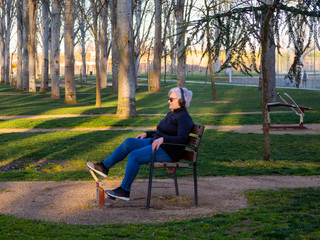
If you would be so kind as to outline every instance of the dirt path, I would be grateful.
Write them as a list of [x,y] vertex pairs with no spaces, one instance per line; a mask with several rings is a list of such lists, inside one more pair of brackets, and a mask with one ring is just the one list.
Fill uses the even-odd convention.
[[[188,178],[179,179],[180,197],[175,197],[173,179],[154,180],[151,204],[153,208],[149,210],[145,209],[147,186],[147,180],[138,180],[133,184],[131,198],[129,202],[119,200],[113,201],[107,198],[105,206],[99,207],[94,205],[96,198],[96,190],[94,181],[76,182],[71,181],[55,182],[0,182],[0,214],[10,215],[18,217],[75,224],[98,224],[128,222],[159,222],[208,216],[217,212],[236,211],[246,206],[246,199],[242,193],[248,189],[268,189],[314,187],[320,187],[320,176],[303,177],[299,176],[257,176],[253,177],[225,177],[199,178],[199,207],[194,207],[193,200],[193,180]],[[105,181],[108,188],[119,187],[120,181]]]
[[[117,130],[115,131],[128,130],[143,131],[155,129],[157,127],[153,126],[154,127],[110,127],[88,128],[63,128],[41,129],[37,128],[33,129],[32,128],[18,129],[12,129],[14,128],[6,129],[0,129],[0,133],[31,132],[44,132],[67,131],[96,131]],[[263,134],[262,127],[261,125],[240,125],[238,126],[206,126],[206,129],[214,129],[220,131],[225,131],[243,133],[254,133]],[[320,124],[307,124],[307,129],[289,129],[291,128],[283,129],[271,129],[269,134],[290,134],[297,135],[320,134]]]

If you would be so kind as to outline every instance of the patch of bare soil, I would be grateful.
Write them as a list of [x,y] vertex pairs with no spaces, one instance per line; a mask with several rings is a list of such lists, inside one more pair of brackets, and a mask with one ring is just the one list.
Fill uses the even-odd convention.
[[[248,189],[272,189],[287,188],[320,187],[320,176],[303,177],[299,176],[258,176],[254,177],[227,177],[199,178],[199,207],[194,207],[193,190],[193,178],[179,178],[180,196],[175,196],[173,180],[169,179],[154,180],[150,210],[145,208],[147,192],[147,180],[138,180],[132,185],[131,201],[114,200],[106,199],[106,206],[96,206],[96,185],[94,181],[76,182],[71,181],[57,182],[0,182],[0,214],[10,215],[23,218],[74,224],[99,224],[133,222],[159,222],[195,218],[211,215],[218,212],[235,211],[247,206],[243,192]],[[111,189],[118,186],[120,181],[105,180],[106,186]]]

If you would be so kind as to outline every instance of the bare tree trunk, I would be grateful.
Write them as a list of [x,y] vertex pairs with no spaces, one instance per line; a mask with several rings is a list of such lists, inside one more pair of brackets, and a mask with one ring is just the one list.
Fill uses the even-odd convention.
[[[82,74],[85,79],[87,77],[86,64],[86,33],[87,31],[85,23],[87,23],[86,22],[82,14],[81,13],[79,24],[80,36],[81,36],[80,40],[81,44],[81,48],[82,64]],[[85,7],[85,0],[81,0],[80,5],[84,7]]]
[[5,84],[10,84],[10,69],[11,65],[10,58],[10,42],[11,34],[12,16],[12,0],[7,0],[6,3],[6,32],[5,47],[6,45],[5,52],[5,57],[6,61],[5,66]]
[[50,56],[51,62],[51,98],[54,99],[59,99],[60,97],[60,29],[61,19],[60,15],[61,9],[59,0],[53,0],[52,5],[52,9],[51,30],[51,58]]
[[154,56],[153,69],[154,73],[152,83],[152,91],[156,92],[160,92],[161,90],[161,55],[162,51],[161,34],[162,29],[161,26],[161,0],[155,0],[155,31],[154,52]]
[[183,25],[184,21],[184,10],[185,0],[177,0],[176,18],[177,24],[177,38],[178,45],[177,43],[178,59],[178,71],[177,73],[178,87],[185,87],[185,81],[186,77],[185,74],[186,68],[185,64],[186,62],[185,41],[185,33]]
[[175,41],[176,37],[175,36],[175,26],[174,17],[171,24],[168,24],[168,32],[170,36],[171,36],[169,40],[170,44],[171,51],[170,52],[171,63],[170,70],[170,74],[171,76],[176,75],[176,58]]
[[135,66],[135,75],[136,73],[135,80],[136,78],[135,87],[137,91],[139,89],[137,80],[140,75],[140,65],[141,41],[140,36],[141,22],[141,15],[142,1],[136,1],[135,4],[136,4],[134,14],[135,14],[136,28],[137,33],[136,31],[135,47],[134,52],[135,52],[134,56]]
[[36,69],[35,71],[36,65],[35,67],[36,61],[36,16],[37,12],[38,0],[29,0],[29,29],[30,31],[28,44],[29,56],[29,92],[36,92]]
[[[275,62],[275,47],[273,29],[273,22],[272,17],[269,24],[269,30],[267,42],[266,62],[267,66],[268,78],[268,90],[267,101],[270,102],[275,102],[276,100],[276,83]],[[264,4],[272,5],[273,0],[264,0]],[[262,81],[263,76],[261,78],[261,86],[260,86],[263,90],[263,79]],[[262,19],[264,19],[267,13],[263,13],[262,15]],[[261,75],[263,75],[263,68],[261,70]],[[262,67],[262,62],[261,65]]]
[[100,59],[101,65],[101,88],[107,88],[107,48],[108,44],[107,33],[107,21],[108,5],[107,0],[103,0],[102,3],[104,5],[101,16],[101,37],[100,41],[101,49],[100,47],[101,52],[100,56],[101,60]]
[[40,92],[47,92],[48,90],[49,75],[48,77],[49,70],[49,29],[50,31],[49,24],[49,17],[48,17],[50,12],[49,7],[49,1],[47,0],[42,0],[42,21],[43,37],[42,41],[43,47],[42,62],[41,81],[40,88]]
[[23,48],[22,71],[22,75],[23,89],[26,91],[30,90],[29,89],[29,53],[28,46],[29,26],[29,15],[28,0],[23,0],[23,40],[22,40],[24,44],[23,43]]
[[22,48],[23,30],[22,11],[22,7],[21,0],[17,0],[16,5],[17,16],[16,14],[17,22],[17,78],[16,87],[17,89],[21,89],[23,88],[22,79]]
[[1,84],[5,84],[5,45],[5,6],[3,2],[0,2],[0,41],[0,82]]
[[73,8],[74,10],[73,0],[66,0],[65,5],[65,60],[65,103],[68,104],[77,104],[76,97],[75,85],[74,70],[74,43],[73,45],[74,39],[74,29],[73,12],[74,14]]
[[[210,38],[210,27],[208,23],[206,26],[207,48],[208,52],[208,65],[210,72],[210,76],[212,91],[212,100],[215,101],[216,101],[216,92],[214,75],[214,71],[213,67],[214,61],[212,52],[212,48]],[[205,2],[206,7],[207,15],[208,17],[210,13],[210,10],[206,4]]]
[[111,0],[110,3],[110,8],[112,27],[112,74],[112,87],[114,92],[118,91],[119,68],[119,55],[116,42],[118,37],[118,34],[116,30],[118,23],[118,21],[116,13],[118,6],[118,1],[116,0]]
[[272,5],[269,9],[262,23],[261,40],[261,52],[262,74],[263,74],[262,78],[263,82],[262,97],[262,112],[263,122],[264,144],[264,153],[263,160],[268,161],[270,160],[270,145],[269,126],[267,116],[267,107],[268,99],[269,81],[268,62],[268,39],[270,24],[271,19],[276,7],[279,3],[280,0],[275,0],[273,3],[269,1]]
[[135,72],[133,53],[134,55],[133,36],[133,24],[132,9],[133,11],[132,1],[122,0],[117,0],[117,25],[116,30],[118,34],[117,41],[117,47],[119,50],[119,85],[118,100],[117,117],[121,118],[136,117],[135,92],[135,87],[134,70]]

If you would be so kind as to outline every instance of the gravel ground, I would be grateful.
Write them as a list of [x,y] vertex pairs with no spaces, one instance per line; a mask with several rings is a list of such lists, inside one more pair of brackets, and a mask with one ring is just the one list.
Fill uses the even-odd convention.
[[[180,196],[176,198],[172,179],[154,180],[151,203],[151,209],[145,209],[147,190],[147,180],[138,180],[133,184],[130,201],[114,200],[106,198],[105,206],[96,206],[96,187],[94,181],[33,182],[0,182],[0,214],[9,215],[17,217],[72,224],[99,224],[133,222],[161,222],[209,216],[215,213],[228,211],[233,212],[247,206],[243,191],[250,189],[268,189],[314,187],[320,187],[320,176],[256,176],[252,177],[221,177],[199,178],[199,206],[195,208],[193,200],[193,178],[179,178]],[[120,181],[105,180],[106,186],[111,189],[118,186]]]

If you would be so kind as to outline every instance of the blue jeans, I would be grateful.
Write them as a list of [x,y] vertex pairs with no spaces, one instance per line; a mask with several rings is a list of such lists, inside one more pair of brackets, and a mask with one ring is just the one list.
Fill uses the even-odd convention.
[[[114,165],[120,161],[121,161],[130,153],[127,164],[124,178],[121,185],[122,188],[127,191],[130,191],[131,186],[135,178],[138,173],[140,165],[145,164],[151,162],[152,156],[152,146],[151,139],[146,139],[128,138],[123,141],[105,161],[102,163],[109,169]],[[161,161],[162,162],[172,162],[171,158],[167,154],[161,147],[155,152],[155,157],[154,161],[157,162]]]

